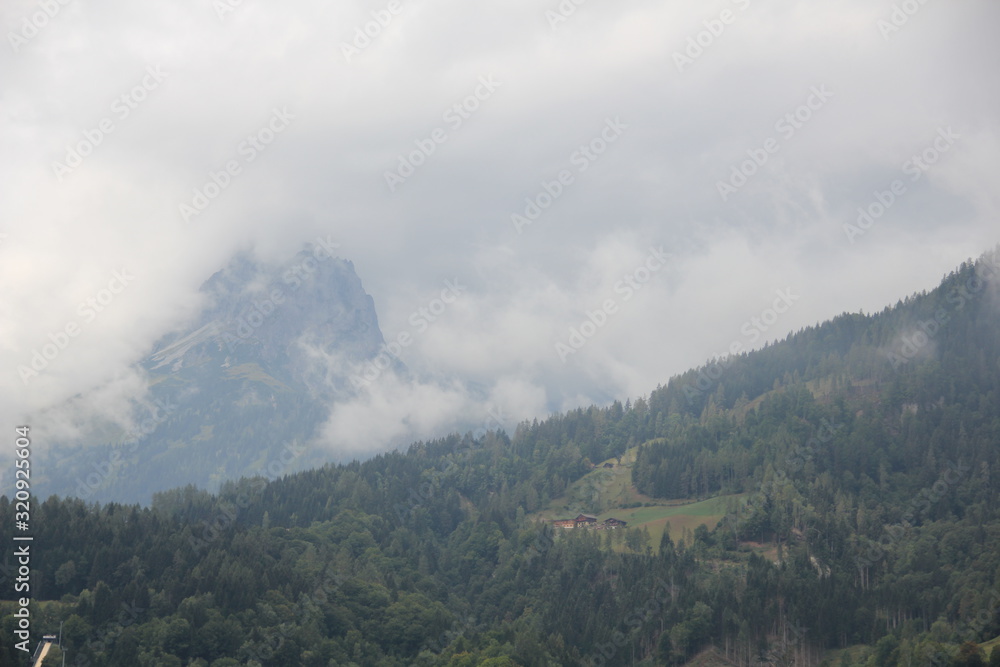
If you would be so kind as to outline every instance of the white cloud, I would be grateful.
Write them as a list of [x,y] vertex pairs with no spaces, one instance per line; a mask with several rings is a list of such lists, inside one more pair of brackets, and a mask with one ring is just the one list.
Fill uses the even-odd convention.
[[[457,276],[470,290],[402,354],[417,378],[410,387],[398,379],[371,397],[336,409],[329,431],[354,452],[475,420],[490,399],[509,405],[513,420],[592,401],[642,394],[739,339],[741,324],[766,308],[775,289],[791,286],[803,298],[767,335],[770,339],[846,310],[874,310],[938,281],[942,274],[996,242],[997,54],[995,2],[930,3],[886,41],[874,23],[892,10],[892,2],[829,5],[716,2],[702,5],[586,3],[553,32],[544,14],[559,3],[439,0],[409,5],[349,64],[340,49],[380,3],[324,5],[298,0],[276,6],[244,1],[220,21],[209,2],[151,2],[138,7],[119,0],[69,3],[17,51],[0,49],[5,84],[0,94],[0,267],[0,404],[9,423],[97,387],[107,387],[92,409],[122,420],[121,403],[138,385],[116,382],[164,331],[183,326],[198,309],[197,287],[238,249],[253,246],[265,258],[282,258],[319,234],[335,237],[374,298],[387,339],[410,328],[409,316]],[[937,130],[951,124],[964,140],[900,203],[852,246],[841,229]],[[678,258],[564,365],[553,350],[652,245],[663,245]],[[732,199],[721,201],[716,186],[740,156],[775,134],[775,121],[824,83],[836,94]],[[491,73],[504,83],[393,195],[382,174],[442,121],[442,113]],[[510,218],[613,117],[630,127],[534,224],[517,235]],[[16,371],[78,312],[124,266],[136,279],[26,386]],[[177,208],[229,160],[239,160],[242,170],[201,215],[184,223]],[[727,6],[738,18],[681,74],[672,56]],[[108,116],[115,127],[62,183],[51,166]],[[274,108],[288,107],[296,119],[250,162],[240,144],[265,126]],[[141,82],[147,67],[159,65],[168,77],[123,119],[111,105]],[[0,7],[0,25],[17,32],[38,5],[21,0]],[[365,419],[378,428],[356,431]]]

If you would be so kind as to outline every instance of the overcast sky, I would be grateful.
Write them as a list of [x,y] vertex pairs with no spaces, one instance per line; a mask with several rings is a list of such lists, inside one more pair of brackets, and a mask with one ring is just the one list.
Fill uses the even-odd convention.
[[[998,242],[1000,4],[992,0],[791,2],[742,0],[716,2],[460,0],[401,1],[117,0],[3,1],[0,18],[6,37],[0,51],[0,351],[3,422],[19,422],[82,393],[77,419],[93,409],[123,420],[143,381],[129,369],[164,332],[185,327],[199,307],[197,287],[241,248],[278,262],[319,237],[337,243],[374,298],[385,339],[413,334],[400,356],[417,377],[412,383],[388,376],[354,403],[334,409],[327,433],[330,450],[357,452],[498,418],[507,425],[551,411],[641,395],[739,341],[750,348],[845,311],[872,311],[937,283],[945,273]],[[69,326],[77,332],[39,374],[23,380],[18,370]],[[464,289],[425,330],[410,315],[435,304],[448,280]],[[878,214],[858,225],[859,206]],[[99,311],[79,304],[104,298]],[[785,313],[769,317],[777,299]]]

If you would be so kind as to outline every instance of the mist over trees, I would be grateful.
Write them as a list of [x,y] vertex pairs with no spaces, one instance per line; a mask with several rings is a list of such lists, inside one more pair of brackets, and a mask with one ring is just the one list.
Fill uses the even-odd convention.
[[[979,665],[1000,663],[1000,653],[977,646],[1000,634],[1000,304],[996,252],[962,265],[930,293],[915,295],[876,315],[846,314],[767,347],[684,373],[645,397],[523,423],[511,434],[453,435],[361,462],[313,469],[276,479],[228,482],[214,495],[190,486],[157,494],[149,507],[55,497],[33,501],[33,641],[62,627],[67,664],[126,666],[429,666],[684,665],[697,655],[738,665]],[[635,531],[613,539],[610,531],[556,530],[534,516],[590,470],[590,465],[636,448],[631,482],[649,498],[683,500],[739,495],[717,527],[697,529],[685,540],[648,543]],[[0,666],[28,664],[13,647],[15,602],[0,602]],[[14,508],[6,496],[0,499],[1,525],[12,525]]]

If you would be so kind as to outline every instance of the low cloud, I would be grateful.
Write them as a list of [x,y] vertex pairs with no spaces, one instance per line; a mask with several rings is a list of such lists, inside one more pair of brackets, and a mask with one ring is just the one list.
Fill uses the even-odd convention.
[[[818,8],[803,1],[774,6],[750,0],[691,5],[584,3],[555,27],[546,15],[560,3],[443,0],[404,8],[348,63],[342,48],[380,7],[351,2],[328,6],[295,0],[280,7],[244,2],[220,17],[210,2],[153,0],[140,10],[122,0],[66,4],[26,41],[0,50],[5,83],[0,96],[0,367],[0,422],[29,421],[80,443],[87,418],[128,426],[128,399],[142,396],[142,378],[130,370],[166,332],[186,330],[203,307],[198,287],[242,249],[279,262],[321,234],[335,239],[373,297],[386,341],[408,331],[414,339],[399,355],[412,375],[384,377],[385,387],[332,407],[328,441],[352,454],[477,423],[494,395],[515,421],[555,410],[640,395],[744,338],[741,326],[770,307],[777,289],[792,288],[802,298],[751,346],[846,311],[875,311],[913,292],[934,287],[942,275],[996,243],[999,86],[991,68],[1000,53],[992,28],[1000,18],[996,3],[927,3],[887,38],[877,22],[891,16],[893,3],[847,2]],[[843,230],[943,127],[951,127],[963,138],[854,244]],[[475,91],[484,76],[503,83],[392,193],[384,172],[444,121],[446,110]],[[722,201],[716,183],[772,135],[783,141],[747,183]],[[661,244],[673,259],[626,302],[613,286]],[[568,168],[574,182],[519,235],[510,218]],[[421,333],[410,319],[456,278],[469,289]],[[834,95],[787,139],[774,125],[824,84]],[[560,359],[555,345],[581,330],[608,298],[619,308],[572,354]],[[609,118],[629,126],[585,170],[572,157],[600,135]],[[79,310],[123,268],[136,277],[90,321]],[[35,2],[16,0],[0,6],[0,26],[21,36],[39,8]],[[80,330],[27,384],[18,372],[74,322]],[[227,183],[195,217],[181,214],[222,170]],[[692,40],[703,42],[694,63],[678,72],[675,58]],[[276,109],[295,116],[280,133],[266,134]],[[70,173],[55,173],[70,151],[89,152]],[[124,96],[135,103],[125,118],[115,104]],[[253,137],[267,144],[264,150],[240,151]],[[727,9],[736,17],[720,31],[715,23]]]

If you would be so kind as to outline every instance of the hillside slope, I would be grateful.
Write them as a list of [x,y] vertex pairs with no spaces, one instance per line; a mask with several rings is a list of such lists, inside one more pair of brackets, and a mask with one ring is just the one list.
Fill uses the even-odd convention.
[[[33,592],[52,603],[36,605],[32,633],[55,632],[64,621],[67,651],[94,664],[156,666],[170,665],[533,667],[560,665],[881,665],[981,664],[978,644],[1000,636],[1000,286],[996,252],[946,278],[939,289],[872,316],[844,316],[730,363],[699,405],[687,403],[685,389],[705,368],[686,374],[642,399],[579,410],[520,425],[514,434],[453,435],[361,462],[312,469],[271,481],[252,479],[224,484],[216,495],[188,487],[155,495],[152,507],[93,506],[74,499],[50,499],[34,507],[37,551],[32,555]],[[651,546],[641,531],[556,530],[532,518],[575,509],[575,503],[615,504],[630,497],[654,506],[605,508],[642,524],[682,515],[723,518]],[[0,665],[17,664],[12,654],[13,603],[0,606]],[[615,461],[626,463],[603,487],[589,463]],[[0,522],[10,526],[16,507],[0,497]],[[938,329],[920,326],[941,313]],[[758,553],[764,543],[775,545],[767,558]]]
[[[165,336],[140,365],[149,385],[149,395],[135,407],[136,429],[81,448],[70,442],[54,442],[37,468],[44,473],[35,486],[42,492],[76,496],[92,500],[149,503],[154,492],[190,483],[215,490],[222,481],[257,474],[269,475],[269,467],[283,473],[323,464],[306,445],[329,415],[333,402],[352,396],[356,389],[350,379],[363,364],[376,356],[383,341],[371,296],[366,294],[351,263],[329,255],[329,250],[317,245],[280,265],[265,265],[242,253],[201,287],[207,306],[187,330]],[[402,363],[395,361],[396,370],[404,371]]]

